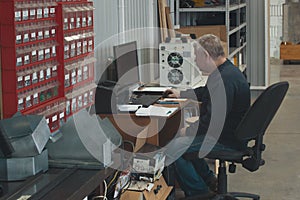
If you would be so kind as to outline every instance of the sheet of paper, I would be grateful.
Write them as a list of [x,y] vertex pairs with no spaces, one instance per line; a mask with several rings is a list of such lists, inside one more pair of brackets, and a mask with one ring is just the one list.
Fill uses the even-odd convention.
[[160,101],[166,101],[169,102],[167,101],[173,102],[171,101],[179,102],[183,102],[188,100],[185,98],[165,98]]
[[134,171],[141,173],[148,173],[149,171],[150,160],[149,160],[134,158],[133,161],[133,167]]
[[122,112],[133,112],[137,110],[143,106],[141,105],[135,105],[129,104],[126,104],[122,105],[117,105],[118,110]]
[[179,108],[175,107],[171,108],[167,107],[155,106],[151,105],[147,108],[140,108],[135,112],[136,116],[158,116],[167,117],[169,116],[177,110]]
[[140,87],[135,89],[134,88],[133,92],[164,92],[168,89],[171,89],[171,87]]
[[127,190],[141,191],[146,190],[150,192],[154,185],[153,183],[150,183],[146,181],[132,181],[130,184],[130,185]]

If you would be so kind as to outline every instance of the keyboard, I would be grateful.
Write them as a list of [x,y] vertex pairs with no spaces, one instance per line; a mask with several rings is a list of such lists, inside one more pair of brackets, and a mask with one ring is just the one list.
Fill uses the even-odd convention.
[[153,104],[163,96],[161,95],[145,94],[132,94],[131,98],[130,96],[129,104],[139,104],[145,106],[143,107],[147,107]]

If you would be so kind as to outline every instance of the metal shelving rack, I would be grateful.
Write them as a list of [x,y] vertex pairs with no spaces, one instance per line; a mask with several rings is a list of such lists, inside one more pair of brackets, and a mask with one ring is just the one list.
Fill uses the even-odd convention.
[[[224,15],[225,20],[224,18],[217,25],[226,25],[227,38],[228,58],[233,60],[236,65],[243,71],[246,69],[246,48],[247,44],[246,37],[246,30],[247,24],[246,20],[247,12],[247,0],[224,0],[224,4],[216,6],[195,7],[189,8],[179,8],[179,1],[181,0],[176,0],[175,9],[175,25],[180,26],[195,26],[195,19],[202,14],[207,13],[214,13]],[[210,24],[210,19],[207,19],[205,25],[215,25],[217,24]]]

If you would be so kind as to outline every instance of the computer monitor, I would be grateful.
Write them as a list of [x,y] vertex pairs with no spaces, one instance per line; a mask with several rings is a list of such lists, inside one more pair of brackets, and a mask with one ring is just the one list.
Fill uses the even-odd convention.
[[130,42],[118,45],[113,47],[115,60],[116,70],[117,80],[119,81],[120,85],[127,86],[134,84],[139,82],[139,69],[138,56],[137,45],[136,41],[132,41],[134,42]]

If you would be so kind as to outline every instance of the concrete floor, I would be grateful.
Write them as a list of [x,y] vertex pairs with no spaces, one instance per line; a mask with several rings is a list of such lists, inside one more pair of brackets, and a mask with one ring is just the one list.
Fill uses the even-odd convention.
[[270,125],[265,136],[265,143],[267,147],[263,155],[266,162],[258,171],[253,173],[249,172],[240,166],[237,169],[237,173],[229,176],[229,191],[242,191],[253,192],[261,195],[261,200],[295,200],[300,199],[300,173],[299,169],[300,165],[300,161],[299,157],[300,153],[300,99],[300,65],[272,65],[270,79],[271,83],[282,81],[287,81],[291,84],[287,95],[279,110]]
[[[300,199],[300,145],[300,65],[271,65],[271,74],[270,79],[271,83],[282,81],[287,81],[291,84],[287,95],[279,110],[270,125],[264,138],[264,142],[266,145],[266,149],[263,154],[266,164],[257,171],[252,173],[243,168],[242,166],[238,165],[235,174],[229,174],[228,180],[229,186],[229,191],[235,191],[255,193],[260,195],[262,200],[296,200]],[[181,191],[176,191],[178,199],[184,197]]]

